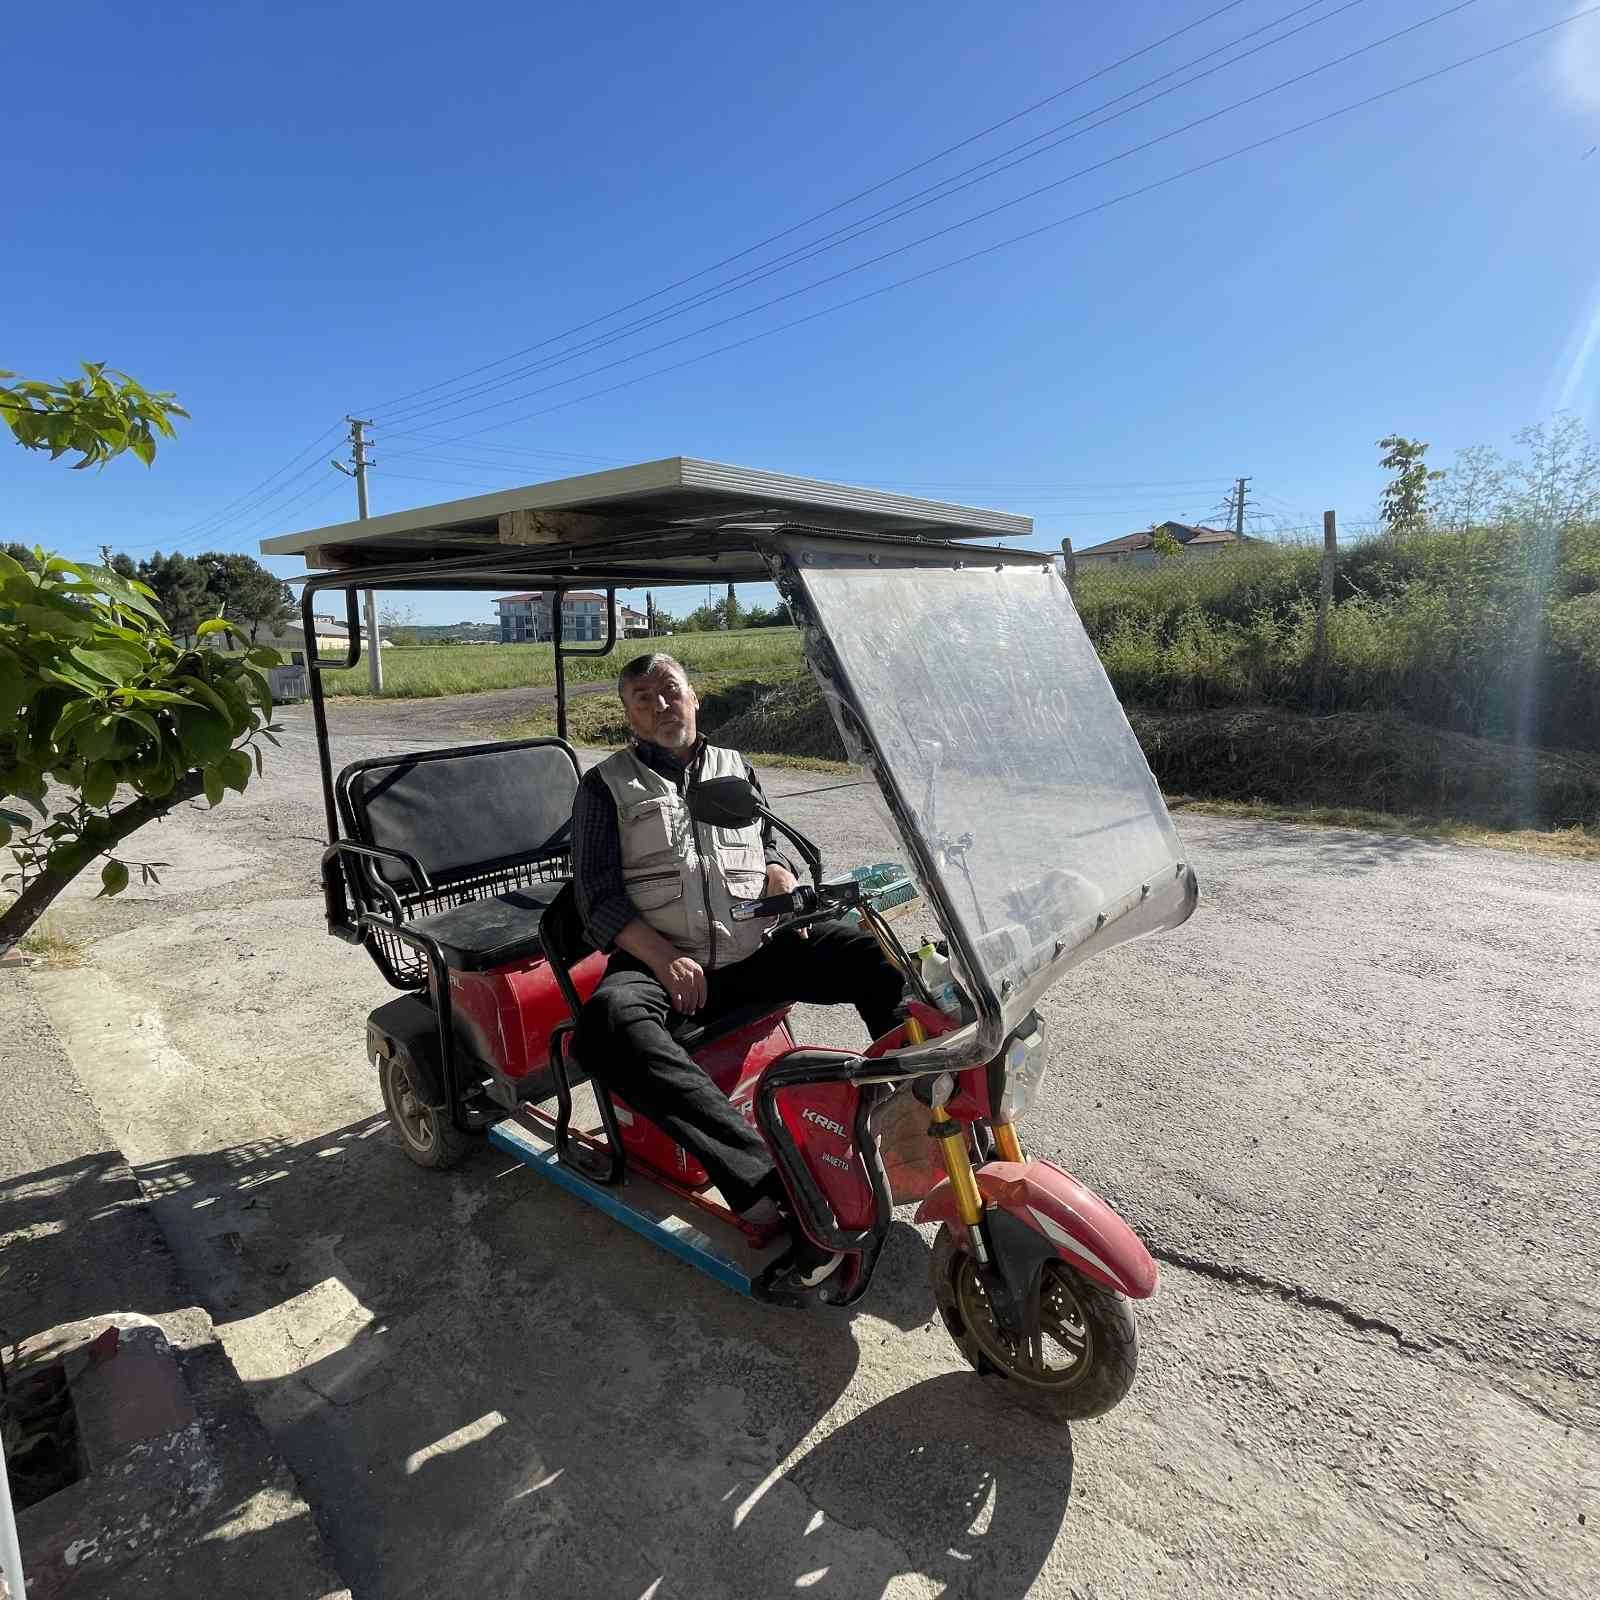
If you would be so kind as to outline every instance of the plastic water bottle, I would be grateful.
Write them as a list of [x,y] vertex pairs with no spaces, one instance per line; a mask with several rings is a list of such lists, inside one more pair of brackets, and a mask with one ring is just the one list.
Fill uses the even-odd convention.
[[951,961],[928,940],[917,952],[922,982],[936,1007],[948,1015],[958,1016],[962,1007]]

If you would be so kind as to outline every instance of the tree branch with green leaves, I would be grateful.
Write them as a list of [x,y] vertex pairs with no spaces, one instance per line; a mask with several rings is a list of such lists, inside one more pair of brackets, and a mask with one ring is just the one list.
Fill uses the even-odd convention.
[[[160,864],[129,862],[119,852],[132,832],[201,794],[215,807],[229,789],[241,793],[262,768],[261,739],[277,743],[267,668],[282,664],[276,651],[257,648],[239,656],[180,645],[163,620],[150,587],[104,567],[79,564],[38,550],[29,566],[0,553],[0,847],[9,846],[18,868],[0,879],[18,897],[0,912],[0,954],[22,938],[70,881],[102,858],[101,895],[117,895],[137,870],[150,882]],[[198,640],[229,629],[226,620],[214,618],[198,624]]]
[[[28,379],[0,383],[0,417],[21,447],[48,452],[52,460],[74,450],[80,453],[73,469],[99,466],[128,451],[149,467],[155,458],[157,437],[175,438],[172,418],[189,416],[169,392],[151,392],[125,373],[107,368],[104,363],[82,363],[83,376],[57,383]],[[17,379],[17,374],[0,370],[0,380]]]

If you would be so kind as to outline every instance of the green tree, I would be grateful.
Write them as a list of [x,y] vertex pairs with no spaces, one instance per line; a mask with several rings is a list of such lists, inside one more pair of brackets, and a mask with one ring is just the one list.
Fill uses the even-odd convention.
[[202,621],[215,614],[217,609],[208,592],[205,572],[193,558],[177,552],[164,556],[158,549],[153,556],[138,565],[138,580],[148,588],[169,629],[187,644],[195,638]]
[[249,555],[238,553],[206,552],[194,558],[202,573],[211,611],[236,624],[252,646],[256,645],[261,627],[274,631],[293,616],[294,608],[287,585]]
[[1165,523],[1151,525],[1153,547],[1158,556],[1164,560],[1183,555],[1184,547]]
[[[0,417],[23,448],[47,451],[53,459],[73,450],[81,455],[72,467],[99,466],[127,451],[149,466],[156,454],[156,437],[174,438],[172,418],[189,416],[170,393],[148,391],[126,374],[107,368],[104,363],[82,363],[83,376],[58,383],[24,379],[11,383],[0,382]],[[15,373],[0,370],[0,380],[18,378]]]
[[1504,508],[1507,492],[1507,467],[1494,450],[1482,445],[1466,447],[1458,451],[1455,464],[1444,473],[1439,491],[1433,497],[1434,524],[1446,530],[1463,534],[1496,520]]
[[[0,910],[0,954],[20,940],[79,873],[101,860],[101,894],[114,896],[127,886],[134,866],[150,881],[160,863],[130,863],[120,852],[138,828],[202,793],[215,806],[229,788],[241,792],[263,763],[258,739],[273,740],[272,699],[264,669],[280,662],[270,649],[235,658],[179,647],[148,585],[130,577],[127,557],[100,567],[78,564],[38,549],[15,554],[0,554],[0,848],[9,846],[17,868],[0,879],[17,897]],[[0,412],[21,446],[55,456],[76,448],[80,467],[130,451],[148,464],[155,453],[154,434],[172,437],[171,417],[187,415],[166,395],[152,395],[121,374],[90,365],[84,379],[56,386],[26,382],[0,391]],[[227,626],[214,618],[193,629],[200,637]]]
[[415,606],[390,603],[382,608],[379,615],[380,626],[379,634],[380,640],[386,637],[393,646],[414,646],[420,643],[417,612]]
[[27,547],[17,542],[8,542],[0,546],[0,551],[26,568],[33,568],[36,564],[34,553]]
[[[81,565],[39,550],[34,569],[0,555],[0,846],[9,846],[19,869],[1,879],[18,897],[0,913],[0,953],[22,938],[64,888],[91,863],[103,857],[101,894],[114,895],[126,887],[134,864],[150,880],[158,863],[131,864],[120,854],[124,841],[144,824],[202,793],[215,806],[229,788],[241,792],[262,763],[258,738],[272,738],[272,697],[263,669],[280,661],[270,649],[235,658],[179,646],[163,620],[148,586],[123,579],[106,567]],[[198,625],[202,636],[227,626],[218,618]]]
[[1549,422],[1523,429],[1516,438],[1528,454],[1508,469],[1507,511],[1510,515],[1530,525],[1557,533],[1600,518],[1600,454],[1582,421],[1569,413],[1560,413]]
[[1429,444],[1392,434],[1379,440],[1378,447],[1385,452],[1378,464],[1392,476],[1383,489],[1380,518],[1387,533],[1396,534],[1418,531],[1426,526],[1431,485],[1445,477],[1442,472],[1429,470],[1424,461]]

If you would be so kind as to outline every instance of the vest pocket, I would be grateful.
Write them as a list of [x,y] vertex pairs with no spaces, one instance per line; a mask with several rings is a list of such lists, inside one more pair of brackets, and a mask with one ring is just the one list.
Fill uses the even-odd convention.
[[670,872],[652,873],[625,879],[625,888],[636,909],[642,913],[661,909],[684,897],[681,872],[674,870]]
[[641,861],[649,857],[668,853],[672,848],[671,801],[658,797],[641,802],[628,810],[622,821],[623,861]]

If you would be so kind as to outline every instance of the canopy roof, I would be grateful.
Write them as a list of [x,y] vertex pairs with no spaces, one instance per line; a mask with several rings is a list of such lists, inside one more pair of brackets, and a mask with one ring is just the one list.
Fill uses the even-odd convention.
[[662,549],[672,546],[671,569],[677,581],[738,580],[765,572],[744,573],[737,553],[750,547],[738,533],[800,522],[839,531],[941,540],[1025,536],[1032,532],[1032,518],[682,457],[673,458],[523,487],[265,539],[259,548],[266,555],[301,555],[310,569],[346,570],[500,554],[499,571],[534,570],[560,547],[569,563],[579,547],[659,535]]

